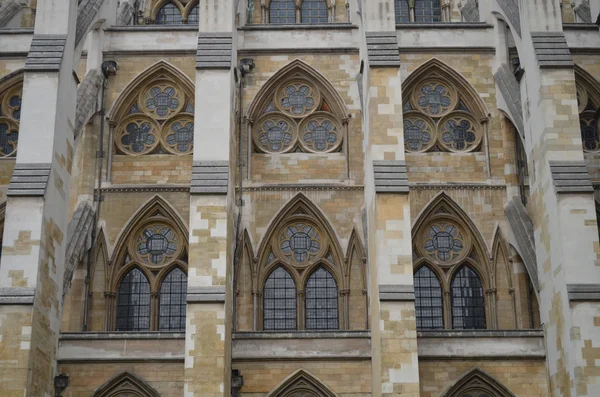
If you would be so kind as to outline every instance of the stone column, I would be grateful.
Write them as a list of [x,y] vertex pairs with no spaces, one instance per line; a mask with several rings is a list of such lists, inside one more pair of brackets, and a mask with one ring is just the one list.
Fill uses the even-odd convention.
[[540,290],[540,311],[546,339],[548,369],[550,377],[551,397],[590,397],[600,395],[600,373],[597,368],[597,362],[600,358],[600,279],[598,235],[593,192],[582,151],[573,63],[562,29],[559,0],[530,0],[521,4],[521,21],[522,41],[519,49],[521,62],[525,70],[525,81],[521,83],[524,113],[526,146],[530,173],[530,210],[534,226],[535,244]]
[[72,127],[75,123],[76,82],[72,76],[77,12],[77,2],[69,0],[56,0],[38,3],[35,31],[25,68],[19,145],[15,169],[9,188],[3,242],[3,251],[0,270],[0,394],[37,397],[54,395],[53,378],[56,374],[56,355],[62,308],[62,286],[64,269],[70,174],[73,156],[73,134]]
[[369,290],[371,301],[373,396],[388,396],[419,397],[419,383],[413,277],[410,210],[404,148],[400,64],[394,17],[394,2],[389,0],[364,1],[365,41],[366,45],[361,49],[365,64],[363,81],[365,85],[364,125],[366,154],[365,163],[365,202],[368,232]]
[[235,240],[233,222],[235,209],[234,192],[235,159],[230,159],[230,153],[236,153],[232,144],[235,135],[234,108],[235,83],[233,70],[235,57],[234,0],[201,0],[197,60],[195,109],[196,121],[194,135],[193,169],[190,202],[190,235],[188,277],[188,297],[185,354],[184,395],[188,397],[209,396],[227,396],[230,392],[230,353],[231,325],[232,299],[233,271],[231,265]]

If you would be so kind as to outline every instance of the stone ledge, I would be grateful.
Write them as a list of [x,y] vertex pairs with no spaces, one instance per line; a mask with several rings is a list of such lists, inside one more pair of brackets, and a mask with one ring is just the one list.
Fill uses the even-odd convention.
[[322,30],[333,29],[337,30],[342,29],[358,29],[359,26],[348,23],[329,23],[325,24],[255,24],[247,25],[237,29],[241,31],[266,30]]
[[544,335],[541,329],[537,330],[422,330],[417,332],[418,338],[491,338],[508,337],[512,338],[519,337],[517,338],[530,337],[543,337]]
[[371,331],[366,330],[364,331],[355,331],[343,330],[341,331],[299,331],[281,332],[259,331],[254,332],[250,331],[244,332],[234,332],[232,335],[232,339],[236,340],[251,339],[329,339],[336,338],[334,339],[345,338],[371,338]]
[[406,23],[396,24],[396,29],[493,29],[494,26],[491,24],[479,22],[434,22],[430,23]]
[[34,29],[32,28],[1,28],[0,31],[0,35],[19,34],[28,34],[33,35]]
[[66,332],[60,334],[59,340],[153,340],[176,339],[185,339],[185,332]]
[[568,296],[570,301],[578,301],[583,302],[600,301],[600,284],[568,284],[567,287]]
[[34,302],[35,292],[35,288],[11,287],[5,288],[0,288],[0,305],[32,305]]
[[112,26],[104,30],[107,32],[133,31],[190,31],[198,31],[198,25],[131,25],[127,26]]
[[414,285],[379,285],[379,301],[399,301],[415,301]]
[[226,293],[225,286],[211,286],[209,287],[188,287],[187,294],[187,303],[220,303],[225,302],[225,295]]

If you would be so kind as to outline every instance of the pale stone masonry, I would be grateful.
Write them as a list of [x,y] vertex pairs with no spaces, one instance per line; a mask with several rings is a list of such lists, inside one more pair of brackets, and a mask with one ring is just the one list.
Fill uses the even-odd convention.
[[600,397],[600,249],[598,219],[600,212],[600,39],[599,0],[55,0],[0,0],[0,396],[50,397],[56,395],[55,375],[70,376],[63,397],[485,397]]

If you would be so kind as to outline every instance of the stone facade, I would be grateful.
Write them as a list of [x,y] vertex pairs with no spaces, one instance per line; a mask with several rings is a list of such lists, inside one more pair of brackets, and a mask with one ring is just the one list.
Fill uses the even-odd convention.
[[293,395],[363,397],[597,397],[600,393],[596,361],[600,358],[599,184],[600,34],[595,22],[600,11],[597,1],[527,0],[410,0],[102,0],[37,2],[0,0],[0,389],[2,396],[53,396],[53,377],[63,372],[71,378],[63,397],[178,396],[288,397]]

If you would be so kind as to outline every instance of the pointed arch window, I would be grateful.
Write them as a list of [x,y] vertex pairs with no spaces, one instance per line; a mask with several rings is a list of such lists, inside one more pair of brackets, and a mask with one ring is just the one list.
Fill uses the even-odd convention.
[[[576,91],[578,104],[580,128],[583,147],[584,152],[600,152],[600,135],[599,131],[600,113],[600,87],[593,87],[592,84],[586,84],[584,74],[580,69],[576,69],[576,77],[579,78],[576,85]],[[592,83],[596,85],[598,83]]]
[[483,287],[480,279],[476,272],[468,266],[464,264],[456,273],[453,278],[451,287],[452,295],[452,321],[454,329],[486,329],[485,303]]
[[395,15],[397,24],[413,22],[420,23],[433,23],[442,21],[442,6],[440,0],[395,0]]
[[119,331],[146,331],[150,330],[150,285],[148,280],[144,274],[138,269],[134,268],[122,280],[118,288],[116,330]]
[[117,243],[115,255],[111,261],[120,265],[110,267],[108,277],[111,287],[107,306],[109,322],[108,328],[118,331],[158,331],[181,332],[185,331],[185,324],[187,289],[187,234],[182,223],[169,215],[170,211],[156,198],[154,203],[149,203],[147,208],[140,210],[138,221],[129,224],[123,232],[123,236]]
[[327,5],[326,0],[303,0],[302,4],[301,13],[301,22],[304,24],[323,24],[328,22],[328,9]]
[[22,83],[20,82],[15,84],[9,85],[5,88],[0,84],[0,158],[7,157],[15,157],[17,150],[17,146],[19,135],[20,118],[21,114],[22,92]]
[[160,290],[159,303],[159,331],[176,331],[180,332],[185,331],[186,307],[187,275],[180,269],[175,267],[167,276],[162,283]]
[[414,275],[415,302],[417,325],[417,329],[444,329],[443,304],[443,300],[442,289],[439,278],[435,274],[428,266],[422,266]]
[[398,24],[411,22],[411,13],[412,15],[411,9],[409,6],[409,0],[395,0],[395,13],[396,23]]
[[174,4],[169,2],[162,6],[157,12],[155,20],[155,24],[164,25],[177,25],[182,24],[182,16],[181,12],[178,7]]
[[294,0],[271,0],[269,8],[269,19],[270,23],[275,24],[296,24],[296,8]]
[[264,330],[268,331],[279,330],[297,330],[297,295],[295,282],[287,271],[281,267],[277,267],[270,275],[265,282],[263,296],[264,294]]
[[335,330],[339,328],[338,309],[338,289],[336,280],[326,268],[320,267],[308,278],[305,291],[306,299],[306,330]]

